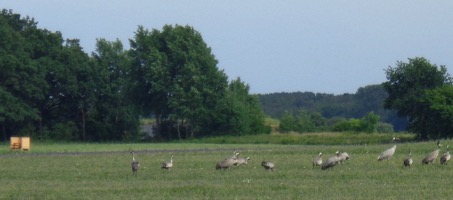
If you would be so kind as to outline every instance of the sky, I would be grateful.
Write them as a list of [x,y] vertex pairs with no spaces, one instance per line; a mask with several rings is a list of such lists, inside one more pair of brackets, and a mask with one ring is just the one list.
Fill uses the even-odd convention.
[[239,77],[250,86],[250,94],[265,94],[279,92],[309,92],[334,94],[355,93],[359,88],[387,81],[385,71],[389,66],[394,67],[398,61],[408,62],[408,58],[424,57],[437,66],[445,65],[449,73],[453,75],[453,1],[449,0],[428,1],[424,0],[288,0],[230,0],[226,1],[204,0],[127,0],[81,0],[73,1],[51,0],[0,0],[0,9],[11,9],[15,13],[35,18],[39,28],[62,32],[64,38],[79,39],[81,45],[88,54],[95,51],[96,39],[102,38],[112,41],[118,39],[122,41],[127,50],[129,46],[129,39],[133,38],[139,25],[149,30],[156,29],[161,30],[164,25],[189,25],[199,32],[219,62],[218,66],[232,80]]

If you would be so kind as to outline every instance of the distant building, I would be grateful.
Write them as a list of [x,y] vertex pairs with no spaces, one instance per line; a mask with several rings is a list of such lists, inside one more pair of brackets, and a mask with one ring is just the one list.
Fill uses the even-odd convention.
[[144,137],[145,139],[154,138],[156,135],[156,131],[155,127],[156,128],[154,123],[150,124],[146,124],[141,126],[142,130],[142,133],[143,131],[145,133]]

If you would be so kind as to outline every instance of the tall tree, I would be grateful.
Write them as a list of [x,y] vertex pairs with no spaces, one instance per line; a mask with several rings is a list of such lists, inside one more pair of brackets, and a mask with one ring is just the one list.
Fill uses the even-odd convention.
[[225,123],[229,125],[228,131],[229,129],[232,134],[240,135],[244,135],[266,133],[270,133],[270,127],[266,126],[264,122],[265,116],[257,95],[253,95],[249,94],[250,87],[239,78],[238,78],[230,82],[226,98],[226,103],[227,107]]
[[425,129],[426,134],[427,138],[452,138],[453,136],[453,86],[449,85],[430,90],[426,90],[425,94],[420,100],[420,104],[425,104],[427,108],[426,111],[430,117],[426,119],[429,123],[430,127],[419,127]]
[[4,141],[11,133],[20,134],[23,130],[33,126],[33,122],[40,120],[39,110],[36,107],[36,102],[43,100],[47,85],[44,79],[46,71],[36,60],[40,58],[39,52],[33,42],[37,41],[35,37],[46,36],[48,32],[44,30],[37,30],[36,23],[33,19],[28,18],[21,18],[20,14],[15,14],[10,11],[2,10],[0,16],[0,112],[0,123],[3,134]]
[[96,138],[103,140],[109,140],[136,139],[138,136],[139,115],[136,111],[136,107],[129,97],[130,93],[130,59],[127,51],[124,50],[121,41],[117,40],[111,42],[104,39],[97,39],[96,50],[92,55],[96,64],[96,68],[100,71],[99,76],[101,82],[105,84],[105,87],[99,88],[101,94],[98,98],[97,109],[95,117],[96,119]]
[[[134,40],[130,40],[131,46],[132,68],[135,90],[135,97],[145,114],[153,114],[156,118],[159,125],[164,121],[170,122],[176,127],[177,137],[182,139],[181,128],[185,129],[186,137],[194,137],[198,134],[204,134],[212,121],[217,119],[210,116],[224,95],[227,84],[227,76],[217,66],[217,61],[209,48],[204,42],[200,34],[189,26],[175,26],[165,25],[162,31],[156,30],[148,31],[142,27],[138,28]],[[168,138],[172,138],[171,133],[165,133]]]
[[397,110],[399,116],[406,117],[408,118],[408,129],[417,134],[422,139],[429,139],[429,129],[426,128],[435,126],[429,112],[427,112],[429,105],[421,103],[420,99],[425,95],[426,90],[430,90],[447,85],[451,85],[452,81],[450,76],[447,72],[447,68],[441,65],[440,67],[431,63],[424,58],[417,57],[410,59],[408,63],[402,62],[397,62],[396,67],[387,67],[386,74],[388,81],[383,83],[383,86],[387,92],[388,96],[384,104],[385,108]]

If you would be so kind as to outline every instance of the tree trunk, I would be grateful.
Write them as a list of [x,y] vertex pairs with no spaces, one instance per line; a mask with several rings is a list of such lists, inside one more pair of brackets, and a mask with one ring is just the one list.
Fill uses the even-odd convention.
[[181,139],[180,124],[177,119],[176,121],[176,127],[177,125],[176,129],[177,127],[178,140],[182,140]]
[[86,114],[83,109],[81,109],[82,117],[82,141],[85,141],[86,137]]
[[7,139],[6,130],[4,123],[2,126],[3,138],[5,139],[3,140],[6,144]]

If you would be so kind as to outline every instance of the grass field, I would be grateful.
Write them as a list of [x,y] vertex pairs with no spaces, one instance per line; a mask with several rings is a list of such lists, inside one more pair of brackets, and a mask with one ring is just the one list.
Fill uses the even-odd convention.
[[[422,142],[420,143],[400,143],[393,158],[388,161],[378,162],[377,157],[383,150],[390,148],[393,144],[353,145],[286,145],[264,144],[187,144],[183,143],[161,144],[62,144],[32,143],[31,152],[10,152],[6,143],[0,146],[0,199],[402,199],[450,199],[453,185],[453,166],[439,165],[439,157],[434,164],[422,165],[421,159],[436,148],[435,142]],[[351,160],[330,170],[323,171],[318,168],[312,169],[311,160],[322,150],[325,160],[337,150],[349,152]],[[233,149],[239,149],[243,157],[251,156],[248,165],[230,170],[215,170],[215,163],[232,155]],[[136,157],[140,162],[141,168],[137,176],[133,176],[130,168],[131,150],[137,151]],[[174,154],[174,168],[170,171],[160,170],[160,162],[170,159],[170,154]],[[259,164],[264,159],[274,161],[276,165],[276,172],[265,171]],[[401,163],[411,150],[414,161],[412,168],[404,168]],[[446,145],[453,141],[441,141]],[[445,151],[443,147],[441,154]]]

